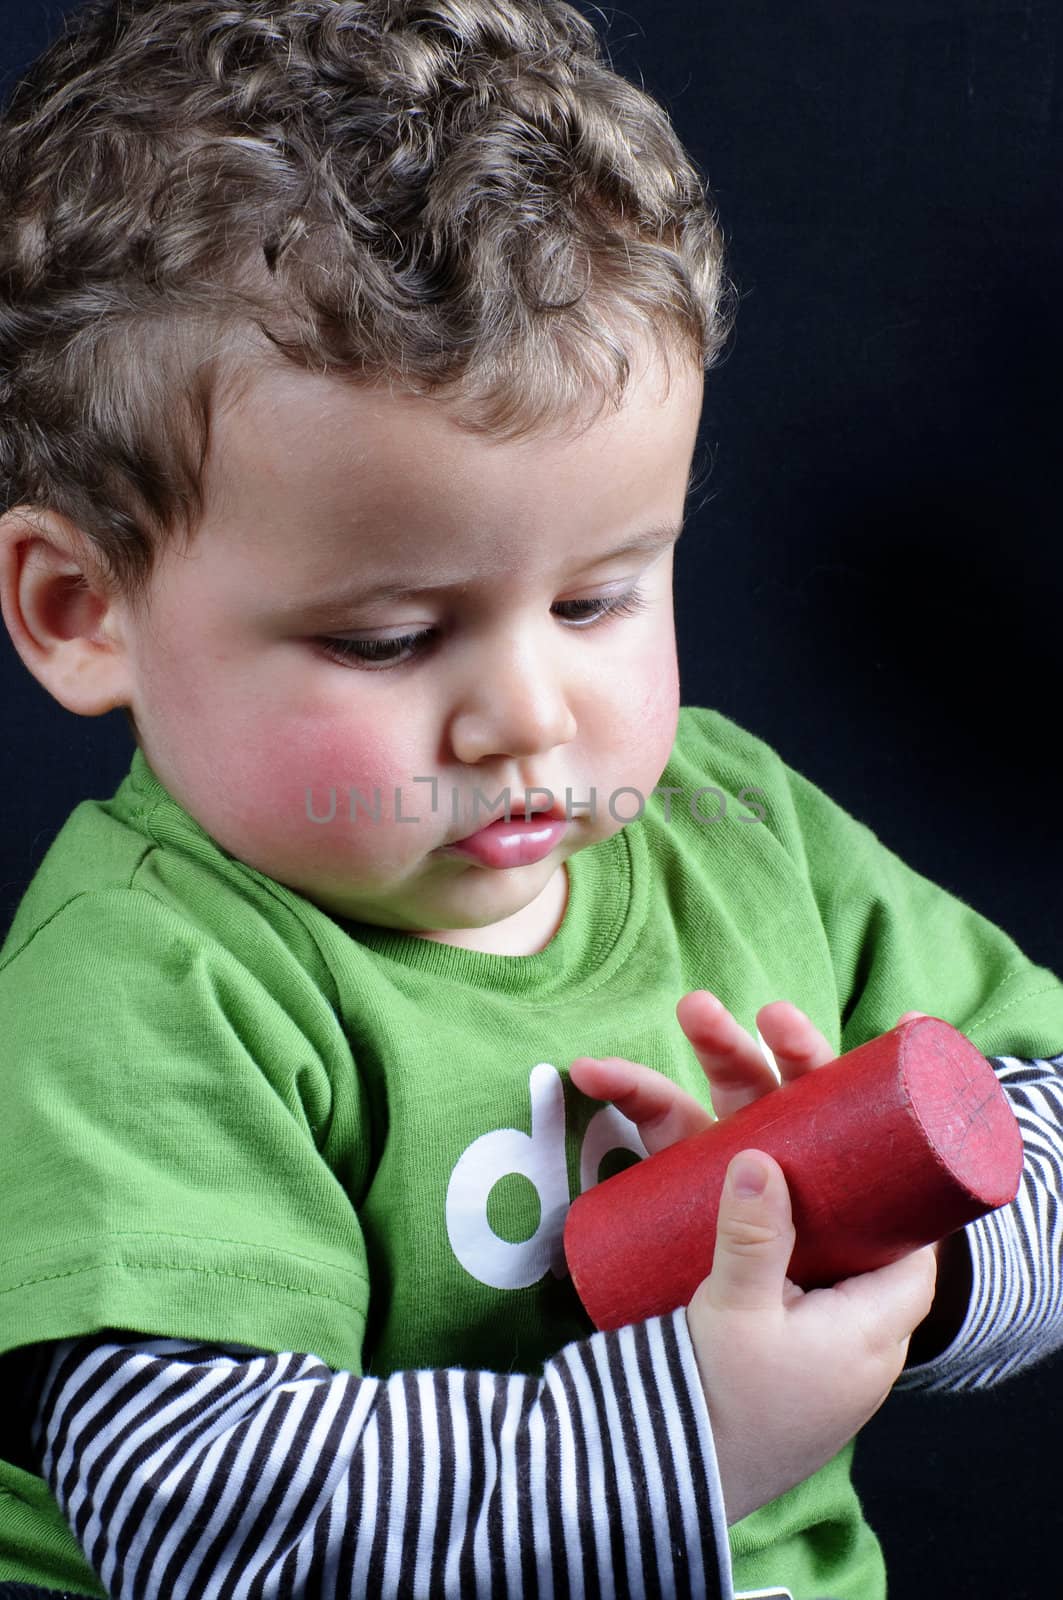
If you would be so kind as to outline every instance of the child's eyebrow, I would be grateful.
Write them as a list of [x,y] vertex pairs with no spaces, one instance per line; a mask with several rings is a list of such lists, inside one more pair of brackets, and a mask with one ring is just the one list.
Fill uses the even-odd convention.
[[[319,619],[345,616],[360,606],[398,601],[416,600],[427,596],[460,591],[468,587],[467,579],[418,584],[396,579],[368,585],[355,585],[339,593],[330,593],[305,599],[284,608],[281,614],[285,617],[313,613]],[[583,565],[583,570],[634,555],[652,553],[678,541],[684,529],[682,523],[658,525],[625,538],[620,545],[592,556]]]

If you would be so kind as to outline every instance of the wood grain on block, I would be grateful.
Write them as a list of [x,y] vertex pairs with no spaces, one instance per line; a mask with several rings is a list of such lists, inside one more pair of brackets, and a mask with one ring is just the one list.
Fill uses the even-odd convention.
[[692,1138],[681,1141],[587,1191],[571,1205],[565,1228],[565,1252],[576,1290],[596,1327],[606,1330],[685,1306],[712,1266],[720,1195],[728,1163],[741,1149],[756,1148],[773,1156],[786,1174],[797,1237],[788,1275],[803,1288],[824,1286],[887,1263],[945,1236],[1016,1197],[1024,1150],[1019,1126],[990,1064],[960,1032],[939,1018],[918,1017],[775,1090]]

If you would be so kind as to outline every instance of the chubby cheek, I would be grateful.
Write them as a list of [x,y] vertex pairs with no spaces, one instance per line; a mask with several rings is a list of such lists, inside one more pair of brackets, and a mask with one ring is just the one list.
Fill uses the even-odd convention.
[[[411,796],[410,776],[421,771],[414,750],[403,732],[302,714],[287,718],[249,716],[215,736],[214,783],[198,818],[226,849],[263,873],[297,888],[311,888],[342,874],[349,883],[383,881],[401,870],[415,853],[419,829],[395,823],[395,788],[403,789],[403,815],[415,814],[416,785]],[[364,798],[352,808],[351,791]]]
[[672,627],[661,627],[648,638],[640,651],[627,662],[625,672],[615,674],[612,680],[612,742],[615,753],[614,764],[621,774],[619,781],[648,793],[655,783],[668,758],[674,743],[680,699],[679,679],[674,634]]
[[310,875],[342,871],[351,884],[385,882],[402,871],[425,847],[424,829],[401,819],[428,816],[428,785],[416,785],[413,778],[425,772],[425,757],[401,726],[387,728],[303,719],[294,720],[283,751],[265,751],[263,758],[277,805],[277,822],[269,827],[268,837],[278,862],[290,857],[293,871]]

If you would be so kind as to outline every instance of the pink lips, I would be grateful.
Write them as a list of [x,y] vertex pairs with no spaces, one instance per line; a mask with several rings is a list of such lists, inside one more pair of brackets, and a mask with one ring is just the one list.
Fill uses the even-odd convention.
[[450,845],[448,849],[492,868],[506,868],[532,864],[545,858],[563,838],[569,825],[567,820],[545,816],[524,818],[499,819],[473,834]]

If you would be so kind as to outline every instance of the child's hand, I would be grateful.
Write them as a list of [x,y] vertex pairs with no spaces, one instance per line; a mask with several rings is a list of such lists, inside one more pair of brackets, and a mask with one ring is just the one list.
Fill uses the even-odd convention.
[[[576,1087],[591,1098],[612,1101],[637,1127],[648,1152],[653,1154],[680,1139],[698,1133],[711,1123],[712,1117],[702,1104],[655,1070],[619,1057],[597,1058],[581,1057],[572,1062],[569,1075]],[[701,989],[687,994],[678,1003],[676,1016],[709,1081],[712,1105],[719,1120],[779,1086],[758,1044],[713,994]],[[786,1082],[835,1059],[834,1049],[805,1014],[789,1001],[777,1001],[760,1008],[755,1020]],[[899,1022],[922,1014],[906,1011]]]
[[[653,1068],[618,1057],[598,1058],[581,1057],[571,1063],[570,1076],[576,1087],[592,1098],[612,1101],[637,1127],[650,1155],[702,1130],[714,1119],[703,1105]],[[677,1007],[676,1016],[708,1079],[713,1107],[719,1119],[779,1085],[760,1048],[716,997],[702,989],[683,996]],[[757,1014],[757,1022],[786,1079],[833,1059],[833,1050],[807,1017],[789,1002],[781,1001],[764,1006]]]
[[[813,1474],[837,1453],[882,1404],[904,1365],[911,1333],[928,1314],[934,1295],[937,1262],[930,1246],[882,1268],[806,1294],[784,1276],[795,1239],[789,1197],[782,1169],[766,1152],[740,1153],[729,1166],[721,1200],[713,1269],[696,1291],[687,1310],[687,1320],[710,1413],[728,1521],[735,1522]],[[761,1194],[739,1194],[735,1179],[749,1164],[767,1178]]]
[[[655,1070],[619,1057],[600,1058],[579,1058],[571,1064],[570,1075],[577,1088],[590,1097],[612,1101],[636,1126],[650,1155],[702,1130],[713,1121],[708,1109]],[[720,1120],[779,1085],[757,1043],[715,996],[704,990],[690,992],[679,1001],[675,1014],[708,1079],[713,1109]],[[834,1059],[833,1048],[805,1014],[789,1001],[777,1001],[760,1008],[756,1022],[778,1065],[784,1082]]]
[[[708,991],[698,990],[685,995],[678,1004],[676,1015],[708,1078],[713,1106],[719,1120],[779,1086],[758,1044],[739,1024],[719,1000]],[[801,1010],[790,1001],[777,1001],[760,1008],[755,1021],[777,1064],[783,1084],[836,1059],[833,1047]],[[899,1023],[925,1014],[911,1010],[897,1019]]]

